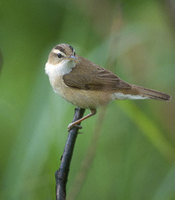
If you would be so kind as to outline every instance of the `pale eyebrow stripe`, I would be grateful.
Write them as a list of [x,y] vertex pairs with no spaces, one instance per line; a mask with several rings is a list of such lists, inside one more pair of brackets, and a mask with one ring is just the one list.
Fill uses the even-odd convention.
[[64,48],[58,45],[58,46],[55,47],[55,49],[59,50],[64,53],[66,53]]
[[55,49],[54,48],[53,53],[57,54],[60,53],[61,55],[66,56],[66,54],[61,51],[57,49]]

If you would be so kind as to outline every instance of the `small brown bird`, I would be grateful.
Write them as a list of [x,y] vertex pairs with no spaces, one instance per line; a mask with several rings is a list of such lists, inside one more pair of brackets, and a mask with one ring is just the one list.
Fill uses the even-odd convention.
[[80,56],[76,55],[75,51],[71,45],[67,44],[59,44],[54,47],[51,51],[49,55],[48,60],[45,66],[45,70],[46,74],[48,74],[50,82],[55,92],[71,103],[81,108],[86,108],[90,109],[91,113],[80,119],[68,125],[69,130],[74,126],[78,124],[82,121],[94,115],[95,115],[97,106],[102,106],[108,104],[111,100],[120,99],[149,99],[166,100],[164,101],[170,100],[170,96],[161,92],[127,83],[111,72],[99,66]]

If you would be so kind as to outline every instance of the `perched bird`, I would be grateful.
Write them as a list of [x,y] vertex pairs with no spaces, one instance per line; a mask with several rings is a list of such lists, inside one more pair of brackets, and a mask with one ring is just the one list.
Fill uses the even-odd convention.
[[130,84],[122,80],[116,75],[110,71],[107,70],[76,54],[74,49],[71,45],[67,44],[57,44],[51,51],[48,57],[48,60],[45,66],[45,72],[49,77],[50,83],[54,90],[58,94],[71,103],[81,108],[86,108],[90,109],[91,113],[74,122],[69,124],[68,127],[69,130],[74,126],[79,124],[82,121],[94,115],[95,115],[97,106],[102,106],[108,104],[111,100],[122,99],[147,99],[166,100],[164,101],[170,100],[170,96],[161,92]]

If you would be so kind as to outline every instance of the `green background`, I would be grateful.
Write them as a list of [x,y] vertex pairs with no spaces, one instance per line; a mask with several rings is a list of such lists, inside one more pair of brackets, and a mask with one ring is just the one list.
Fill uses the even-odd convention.
[[[0,0],[0,63],[1,67],[0,76],[0,199],[13,200],[41,200],[55,199],[55,181],[54,174],[60,163],[60,157],[63,151],[67,136],[67,125],[73,119],[74,107],[54,93],[45,74],[44,69],[48,54],[52,47],[59,43],[69,43],[76,49],[76,53],[87,58],[100,65],[111,70],[126,81],[162,91],[175,96],[174,86],[175,82],[175,26],[174,1],[166,0],[158,1],[154,0],[142,1],[135,0],[131,1],[127,0],[120,1],[110,0],[75,0],[71,1],[59,0],[32,0],[28,1],[12,0]],[[175,102],[173,98],[171,102],[164,102],[151,100],[139,101],[118,101],[110,103],[105,110],[99,109],[97,115],[82,123],[83,127],[82,134],[78,136],[71,166],[67,188],[69,199],[88,200],[105,199],[130,200],[175,200]]]

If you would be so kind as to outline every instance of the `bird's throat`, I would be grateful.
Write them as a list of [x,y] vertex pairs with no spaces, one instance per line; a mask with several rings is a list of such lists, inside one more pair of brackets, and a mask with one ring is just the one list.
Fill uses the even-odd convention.
[[62,76],[71,72],[74,67],[75,67],[76,63],[73,61],[68,60],[64,60],[59,63],[54,65],[48,62],[46,63],[45,68],[45,73],[48,74],[49,78],[51,76]]

